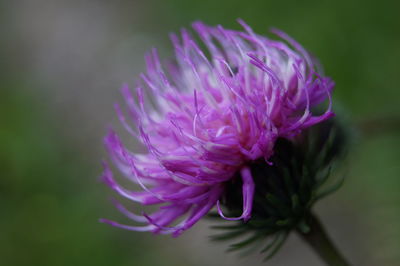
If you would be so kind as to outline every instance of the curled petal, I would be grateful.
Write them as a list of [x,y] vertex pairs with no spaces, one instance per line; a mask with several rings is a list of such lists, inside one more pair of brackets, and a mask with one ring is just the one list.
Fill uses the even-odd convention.
[[138,231],[140,232],[151,231],[157,228],[157,227],[153,225],[141,226],[131,226],[118,223],[117,222],[106,219],[100,219],[99,221],[103,223],[106,223],[119,228],[132,231]]
[[233,221],[242,219],[246,222],[247,221],[251,218],[251,213],[253,202],[255,186],[254,183],[251,173],[251,171],[249,167],[244,167],[241,169],[241,173],[243,184],[242,188],[243,198],[243,212],[241,216],[231,218],[224,215],[221,209],[219,200],[217,203],[217,207],[219,215],[223,218],[227,220]]

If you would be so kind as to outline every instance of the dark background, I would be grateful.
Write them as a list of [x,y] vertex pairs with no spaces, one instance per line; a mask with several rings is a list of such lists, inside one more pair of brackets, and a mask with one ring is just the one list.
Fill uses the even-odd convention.
[[241,17],[260,34],[266,34],[271,26],[282,29],[295,38],[320,59],[326,71],[337,83],[334,97],[336,109],[355,126],[363,125],[363,130],[356,133],[347,162],[347,181],[341,190],[318,204],[317,210],[335,241],[355,265],[400,265],[400,140],[399,127],[394,124],[400,115],[399,99],[400,95],[400,35],[399,2],[386,0],[286,1],[210,1],[167,0],[163,1],[85,1],[33,0],[29,1],[0,1],[0,8],[0,146],[0,265],[124,265],[183,265],[322,265],[318,258],[293,235],[284,246],[280,253],[267,264],[263,264],[259,255],[241,258],[234,254],[224,253],[225,243],[215,244],[207,240],[211,233],[205,220],[178,239],[120,230],[97,222],[99,216],[126,222],[107,199],[114,194],[98,181],[101,170],[100,162],[105,156],[101,140],[109,123],[118,128],[112,104],[121,100],[119,89],[123,82],[133,84],[144,67],[143,54],[152,47],[158,47],[163,58],[173,55],[167,34],[188,26],[196,19],[213,25],[221,24],[225,27],[239,29],[236,18]]

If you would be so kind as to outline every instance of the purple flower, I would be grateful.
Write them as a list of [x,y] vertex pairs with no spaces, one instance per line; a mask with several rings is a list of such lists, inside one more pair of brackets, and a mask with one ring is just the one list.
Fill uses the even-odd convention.
[[[175,35],[171,36],[176,52],[175,62],[163,67],[155,49],[146,57],[147,73],[141,75],[143,85],[135,88],[136,98],[125,85],[122,90],[130,118],[125,117],[120,107],[116,105],[118,117],[128,132],[146,147],[147,153],[135,153],[128,150],[113,130],[105,138],[105,144],[114,164],[125,177],[141,187],[141,191],[128,190],[116,182],[108,165],[104,163],[103,181],[123,197],[144,205],[159,205],[158,210],[150,214],[135,215],[116,201],[117,208],[133,221],[144,224],[140,226],[124,225],[104,219],[100,221],[129,230],[162,233],[171,233],[176,236],[193,225],[216,205],[220,215],[227,220],[248,220],[251,216],[255,187],[250,168],[253,161],[264,157],[266,164],[273,153],[277,138],[292,138],[304,129],[332,117],[330,94],[334,86],[332,80],[317,73],[314,66],[315,62],[303,47],[283,32],[272,31],[287,42],[277,41],[255,34],[249,26],[239,20],[245,31],[228,30],[221,27],[209,27],[200,22],[193,23],[193,27],[207,48],[207,54],[201,49],[186,30],[182,30],[180,39]],[[228,218],[224,216],[218,202],[224,191],[226,183],[239,172],[243,182],[243,212],[240,217]],[[310,109],[328,98],[329,106],[323,115],[314,115]]]

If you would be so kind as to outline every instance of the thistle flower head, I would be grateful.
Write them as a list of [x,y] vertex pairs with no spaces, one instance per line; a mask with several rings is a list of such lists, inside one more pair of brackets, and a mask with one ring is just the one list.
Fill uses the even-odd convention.
[[[118,116],[126,130],[146,147],[147,153],[136,153],[128,150],[115,132],[111,130],[105,138],[105,144],[114,164],[125,177],[141,187],[141,191],[131,191],[117,183],[109,166],[105,162],[103,178],[106,184],[126,198],[144,205],[158,205],[159,209],[152,213],[139,215],[131,212],[117,202],[118,209],[133,221],[143,225],[124,225],[108,220],[101,220],[124,229],[177,235],[189,228],[216,206],[220,215],[225,219],[246,221],[251,219],[255,188],[251,167],[254,163],[268,165],[278,138],[291,140],[305,129],[326,120],[332,116],[330,95],[334,85],[330,78],[322,76],[316,69],[314,60],[303,47],[283,32],[273,30],[284,41],[278,41],[256,34],[243,21],[239,21],[245,31],[226,30],[220,26],[212,28],[198,21],[192,25],[206,48],[202,49],[186,30],[182,30],[180,38],[175,35],[171,36],[175,51],[175,59],[173,63],[161,65],[156,49],[146,56],[147,72],[141,75],[141,84],[134,89],[134,93],[125,85],[122,90],[126,103],[128,116],[124,115],[120,107],[116,106]],[[235,178],[241,179],[242,211],[237,217],[225,217],[219,203],[227,188],[227,184]],[[323,114],[313,114],[311,108],[326,100],[330,103],[327,109]]]

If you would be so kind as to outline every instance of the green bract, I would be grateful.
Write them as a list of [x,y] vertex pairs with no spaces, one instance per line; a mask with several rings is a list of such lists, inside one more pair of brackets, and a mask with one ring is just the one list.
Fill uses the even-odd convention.
[[[345,135],[337,120],[330,120],[305,130],[292,139],[278,139],[274,149],[275,153],[270,160],[270,164],[266,164],[263,160],[255,161],[251,166],[251,170],[254,180],[256,189],[254,199],[252,217],[248,222],[238,221],[233,224],[213,226],[214,228],[225,231],[211,237],[215,240],[229,240],[237,238],[241,240],[229,246],[231,251],[247,247],[253,247],[251,244],[268,239],[261,251],[267,253],[266,259],[270,257],[281,247],[289,233],[293,230],[298,230],[304,233],[310,230],[309,223],[311,208],[318,200],[337,190],[343,182],[343,175],[333,175],[331,170],[336,166],[339,158],[343,157],[347,145]],[[233,178],[227,185],[227,189],[222,202],[226,214],[230,216],[240,215],[242,208],[241,189],[241,178]]]

